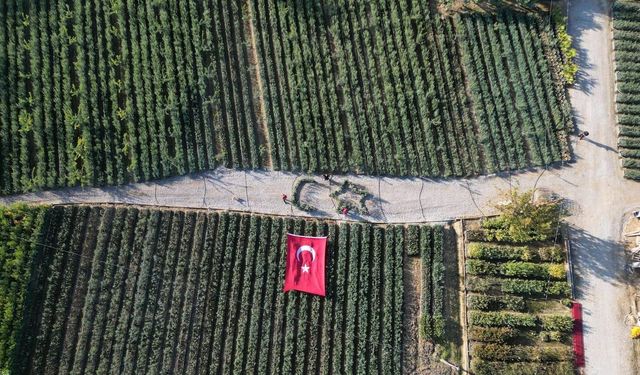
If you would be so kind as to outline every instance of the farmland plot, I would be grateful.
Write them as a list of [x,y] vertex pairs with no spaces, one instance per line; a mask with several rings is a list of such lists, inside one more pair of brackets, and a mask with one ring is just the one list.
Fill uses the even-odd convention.
[[542,243],[516,245],[492,242],[480,232],[467,231],[467,237],[474,240],[466,244],[466,301],[472,371],[478,375],[507,373],[520,374],[536,374],[543,373],[563,375],[574,374],[572,343],[573,322],[568,305],[570,301],[570,286],[567,280],[565,261],[565,249],[551,241]]
[[57,186],[111,184],[158,178],[212,168],[222,163],[231,167],[256,168],[262,164],[255,138],[256,117],[253,102],[253,89],[249,82],[249,65],[242,26],[243,15],[238,2],[97,0],[67,2],[60,0],[29,2],[11,0],[0,3],[0,180],[0,192],[5,194]]
[[633,179],[640,180],[640,50],[640,4],[632,1],[618,0],[613,6],[616,67],[617,89],[617,116],[619,128],[619,137],[618,144],[620,153],[622,157],[625,177]]
[[363,3],[351,0],[339,0],[329,3],[289,0],[186,0],[47,1],[29,2],[12,0],[0,3],[0,162],[0,195],[60,186],[119,184],[160,178],[223,166],[254,169],[263,167],[292,171],[427,176],[466,176],[547,164],[570,158],[565,134],[570,123],[569,109],[557,61],[558,46],[551,26],[537,16],[506,10],[494,15],[442,15],[433,10],[428,0],[381,0]]
[[485,159],[489,170],[515,170],[531,165],[543,165],[570,158],[566,135],[572,126],[571,113],[564,88],[557,85],[561,80],[556,67],[550,64],[547,54],[558,54],[557,48],[553,46],[553,33],[548,23],[539,18],[514,12],[503,11],[495,15],[463,15],[455,17],[457,29],[462,36],[461,46],[475,110],[480,126],[480,142],[483,146]]
[[26,300],[26,290],[32,267],[33,256],[36,249],[35,242],[40,239],[43,223],[45,219],[45,208],[41,207],[33,209],[22,206],[0,207],[0,358],[0,373],[8,373],[11,363],[12,357],[21,327],[22,317],[22,308]]
[[539,18],[509,11],[493,16],[468,15],[444,17],[432,11],[428,1],[385,0],[363,3],[344,0],[325,5],[313,2],[253,0],[255,24],[261,35],[258,42],[265,93],[274,167],[285,169],[356,171],[375,174],[457,176],[502,170],[510,170],[568,160],[567,130],[571,127],[570,109],[558,67],[548,61],[559,52],[551,26]]
[[[400,373],[402,360],[404,286],[403,281],[404,256],[409,243],[423,253],[434,254],[426,264],[428,275],[434,270],[433,282],[426,282],[424,315],[430,326],[441,327],[443,292],[440,273],[442,260],[441,228],[417,227],[423,234],[419,244],[407,239],[405,226],[376,226],[235,214],[106,207],[68,206],[53,208],[47,212],[46,227],[36,251],[37,266],[27,293],[23,328],[19,335],[12,369],[17,373],[245,373],[251,368],[257,373]],[[300,293],[282,293],[286,232],[329,236],[326,299]]]

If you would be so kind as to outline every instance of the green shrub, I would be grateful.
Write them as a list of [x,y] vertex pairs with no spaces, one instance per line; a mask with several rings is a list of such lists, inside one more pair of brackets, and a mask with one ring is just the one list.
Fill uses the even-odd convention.
[[541,247],[536,250],[537,255],[539,260],[543,262],[561,263],[565,263],[565,253],[566,255],[565,249],[559,246],[550,246],[546,247]]
[[534,346],[510,345],[491,343],[479,343],[472,346],[472,355],[476,358],[491,361],[520,362],[530,361],[535,362],[551,362],[568,361],[572,359],[573,355],[572,348],[567,346],[555,346],[551,347],[541,346]]
[[557,279],[561,280],[566,278],[564,265],[560,264],[540,264],[525,262],[509,262],[501,265],[500,274],[507,276],[523,278],[544,279]]
[[569,333],[573,331],[573,320],[570,316],[562,315],[542,315],[539,318],[543,330],[548,331],[555,331]]
[[36,242],[39,238],[45,219],[45,207],[30,207],[23,204],[19,204],[8,207],[0,207],[0,374],[8,370],[18,338],[22,320],[25,302],[29,300],[26,291],[31,273],[32,260],[36,251]]
[[630,169],[625,169],[624,172],[624,177],[627,178],[636,180],[640,180],[640,170]]
[[467,241],[486,241],[485,232],[486,231],[480,230],[466,230],[465,234]]
[[416,225],[409,225],[407,231],[407,255],[412,256],[418,256],[420,253],[420,243],[419,227]]
[[482,260],[476,259],[469,259],[466,263],[466,269],[467,273],[474,275],[496,275],[500,274],[500,266],[494,263],[488,262]]
[[499,245],[488,243],[469,243],[467,246],[468,257],[472,258],[495,261],[506,260],[524,260],[522,261],[534,260],[536,256],[535,252],[525,246],[517,246]]
[[474,341],[484,342],[499,343],[504,343],[518,336],[518,330],[510,327],[481,327],[475,326],[470,328],[469,333],[470,339]]
[[467,244],[467,258],[480,259],[490,261],[514,261],[537,262],[564,263],[565,259],[565,250],[559,246],[551,246],[536,248],[534,247],[520,246],[500,245],[492,243],[486,243],[472,242]]
[[542,342],[560,342],[564,341],[567,335],[566,333],[555,331],[544,331],[540,332],[539,337]]
[[507,203],[496,205],[496,209],[500,212],[500,216],[483,221],[482,225],[483,229],[494,233],[496,240],[505,242],[524,243],[547,240],[555,236],[561,218],[567,214],[558,200],[534,200],[534,190],[520,192],[517,188],[508,192]]
[[524,311],[526,308],[526,304],[523,297],[517,296],[512,296],[508,295],[500,296],[491,296],[485,295],[473,294],[468,296],[468,303],[469,309],[489,311],[502,310]]
[[570,285],[566,282],[550,282],[539,280],[509,279],[503,281],[501,285],[501,289],[503,293],[509,293],[528,296],[551,296],[566,297],[570,296]]
[[516,362],[512,363],[498,362],[492,362],[474,358],[471,363],[472,372],[476,375],[540,375],[544,374],[553,375],[574,375],[574,370],[573,363],[569,361],[565,362],[548,363],[526,362]]
[[469,322],[472,326],[491,327],[501,327],[524,328],[535,328],[537,325],[537,319],[533,314],[502,312],[491,312],[471,311],[469,314]]
[[482,292],[486,292],[490,290],[493,284],[492,279],[490,279],[479,277],[475,277],[471,276],[466,278],[467,288],[469,291]]

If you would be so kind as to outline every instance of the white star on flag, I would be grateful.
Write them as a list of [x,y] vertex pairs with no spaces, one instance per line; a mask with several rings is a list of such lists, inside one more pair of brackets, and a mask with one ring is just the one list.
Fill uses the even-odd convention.
[[309,273],[309,271],[310,267],[308,265],[304,264],[301,268],[303,273]]

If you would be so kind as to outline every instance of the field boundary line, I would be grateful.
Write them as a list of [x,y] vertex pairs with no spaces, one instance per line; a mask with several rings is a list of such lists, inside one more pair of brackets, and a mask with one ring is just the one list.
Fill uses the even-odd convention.
[[245,21],[250,35],[250,43],[249,47],[251,51],[251,56],[255,65],[253,67],[254,74],[250,74],[251,78],[256,80],[255,85],[257,89],[259,98],[257,102],[258,121],[259,123],[257,128],[260,144],[260,146],[264,146],[264,151],[266,158],[264,167],[269,168],[273,168],[273,164],[271,148],[271,142],[268,129],[268,123],[266,114],[266,110],[264,98],[264,90],[262,82],[260,63],[259,55],[257,51],[257,47],[254,24],[255,19],[251,1],[248,1],[246,7],[248,15],[248,19]]

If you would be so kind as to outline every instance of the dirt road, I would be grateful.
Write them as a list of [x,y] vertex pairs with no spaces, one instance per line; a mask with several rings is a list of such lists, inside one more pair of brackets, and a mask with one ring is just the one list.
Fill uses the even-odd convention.
[[[629,304],[626,297],[620,237],[623,214],[640,206],[640,184],[624,180],[616,150],[616,134],[613,110],[613,85],[610,52],[609,8],[606,0],[573,0],[569,12],[569,31],[574,36],[579,52],[578,60],[581,70],[577,85],[570,92],[578,129],[590,131],[588,139],[573,143],[576,162],[554,170],[536,170],[512,176],[504,175],[458,180],[380,178],[348,176],[338,176],[333,179],[338,183],[346,178],[367,188],[372,194],[370,216],[356,219],[380,222],[406,222],[445,221],[457,218],[490,214],[497,196],[514,185],[525,189],[535,187],[549,189],[569,200],[573,215],[569,219],[574,249],[578,298],[584,307],[586,374],[634,374],[632,348],[628,335],[629,329],[623,323]],[[291,189],[298,174],[260,171],[247,172],[218,169],[210,172],[144,184],[135,184],[114,188],[70,189],[0,198],[0,204],[22,201],[49,203],[92,203],[109,202],[184,207],[242,210],[281,215],[309,215],[281,202],[281,194],[291,195]],[[312,215],[342,219],[328,197],[330,187],[317,177],[321,185],[308,199],[318,210]]]

